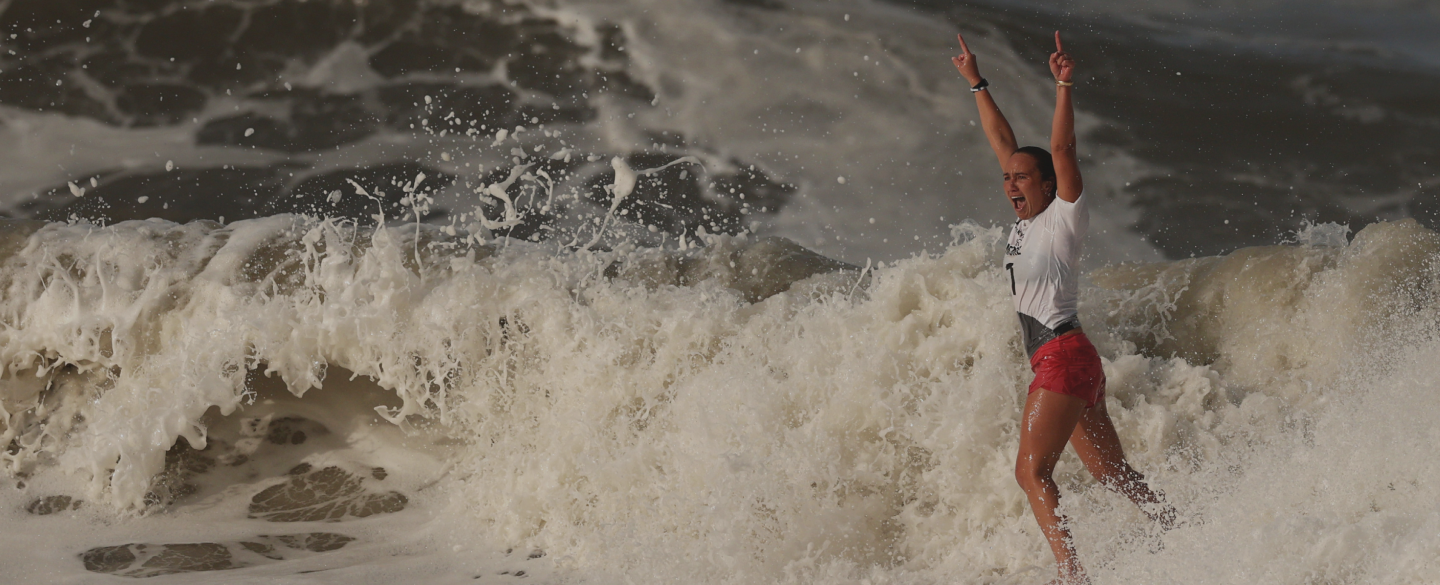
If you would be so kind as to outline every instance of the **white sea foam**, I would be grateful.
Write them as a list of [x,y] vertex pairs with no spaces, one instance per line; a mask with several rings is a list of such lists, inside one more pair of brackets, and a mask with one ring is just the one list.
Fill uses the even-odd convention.
[[[109,227],[7,223],[0,267],[5,289],[0,347],[9,481],[0,490],[8,525],[45,533],[36,556],[4,553],[15,574],[82,577],[81,552],[129,543],[241,542],[301,530],[341,533],[358,540],[341,549],[276,562],[232,552],[250,566],[185,576],[222,583],[281,576],[324,582],[382,581],[418,570],[439,583],[518,570],[583,582],[1029,583],[1044,579],[1052,564],[1012,473],[1018,414],[1029,376],[998,262],[1000,229],[961,225],[946,251],[859,273],[776,242],[714,237],[704,250],[563,252],[517,241],[478,245],[429,227],[365,230],[281,215],[226,225],[129,222]],[[1302,245],[1247,249],[1228,256],[1093,271],[1082,293],[1082,319],[1105,359],[1111,410],[1131,460],[1176,504],[1188,525],[1161,536],[1124,499],[1098,488],[1069,454],[1056,471],[1082,551],[1100,582],[1425,582],[1435,567],[1433,442],[1436,261],[1440,238],[1411,222],[1370,225],[1343,247]],[[335,522],[265,523],[255,494],[328,466],[352,475],[364,494],[401,493],[409,504]],[[83,507],[39,517],[20,509],[51,494],[84,499]],[[312,436],[301,445],[274,430],[287,417]],[[180,466],[196,450],[210,465]]]
[[[158,582],[507,582],[515,577],[590,583],[1043,583],[1052,563],[1011,473],[1027,369],[998,261],[1000,229],[948,224],[960,217],[1001,221],[990,154],[946,56],[954,52],[949,26],[892,6],[859,2],[786,2],[790,10],[764,13],[713,2],[599,0],[541,10],[626,26],[635,73],[659,90],[649,109],[621,100],[602,103],[600,124],[564,129],[576,157],[648,147],[647,129],[674,129],[720,158],[754,159],[803,190],[760,234],[782,234],[866,268],[844,265],[775,238],[690,236],[668,249],[636,248],[618,224],[586,249],[469,237],[463,225],[363,228],[285,215],[222,225],[149,221],[106,226],[0,223],[0,463],[0,514],[14,542],[0,550],[6,580],[89,581],[97,575],[189,571]],[[1370,225],[1349,241],[1344,227],[1311,225],[1290,245],[1240,250],[1224,257],[1113,266],[1088,273],[1081,316],[1106,361],[1111,410],[1131,459],[1176,504],[1187,524],[1161,536],[1124,499],[1099,489],[1069,454],[1057,470],[1081,551],[1098,583],[1430,583],[1440,554],[1434,445],[1436,234],[1408,222]],[[275,163],[279,155],[192,146],[193,127],[118,130],[75,119],[5,110],[6,202],[64,183],[79,196],[104,169]],[[1158,256],[1124,228],[1134,222],[1120,185],[1146,171],[1125,153],[1095,150],[1086,162],[1087,195],[1098,199],[1090,263]],[[1024,141],[1042,141],[1049,127],[1049,86],[999,34],[970,38]],[[439,135],[415,142],[385,134],[308,160],[319,169],[441,152],[446,171],[504,159],[538,132],[491,128],[497,150],[480,151]],[[348,44],[293,80],[307,87],[364,88],[376,82],[357,47]],[[322,533],[356,539],[335,550],[287,547],[280,539]],[[635,178],[617,161],[617,196]],[[923,233],[933,254],[905,257]]]

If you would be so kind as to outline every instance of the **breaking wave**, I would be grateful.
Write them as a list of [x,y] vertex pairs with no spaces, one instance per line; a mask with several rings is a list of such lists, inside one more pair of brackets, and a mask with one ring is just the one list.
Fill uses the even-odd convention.
[[[234,223],[133,221],[107,226],[7,222],[0,254],[5,465],[20,487],[3,491],[23,522],[49,522],[74,542],[56,545],[92,571],[138,576],[226,569],[209,575],[286,575],[351,550],[347,575],[380,579],[402,558],[422,560],[440,576],[467,580],[475,559],[450,545],[526,552],[542,575],[593,582],[1030,582],[1046,576],[1050,560],[1011,471],[1028,372],[998,261],[1000,229],[961,224],[943,253],[861,268],[830,260],[784,240],[712,235],[686,247],[565,248],[413,224],[369,226],[283,215]],[[1131,459],[1180,509],[1186,525],[1160,535],[1123,498],[1100,489],[1070,454],[1056,468],[1081,551],[1104,582],[1419,582],[1435,562],[1434,467],[1425,455],[1434,440],[1437,261],[1440,237],[1409,220],[1368,226],[1349,241],[1340,226],[1313,226],[1295,244],[1243,249],[1228,256],[1110,267],[1089,273],[1081,317],[1105,360],[1111,411]],[[119,526],[151,522],[158,512],[179,536],[176,543],[98,542],[121,534],[77,535],[91,519],[144,514]],[[309,527],[303,535],[260,533],[255,521]]]

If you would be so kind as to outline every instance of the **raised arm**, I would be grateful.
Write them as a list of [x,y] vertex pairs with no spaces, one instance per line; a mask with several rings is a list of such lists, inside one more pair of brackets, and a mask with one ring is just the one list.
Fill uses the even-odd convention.
[[[973,92],[976,99],[983,128],[995,154],[1002,170],[1018,147],[1012,128],[992,98],[988,90],[982,90]],[[973,87],[984,81],[979,72],[975,57],[970,51],[962,36],[957,34],[962,50],[962,55],[952,57],[952,61],[959,71]]]
[[1056,196],[1070,203],[1077,201],[1083,190],[1083,183],[1078,164],[1072,97],[1073,87],[1072,79],[1074,63],[1070,56],[1064,52],[1059,33],[1057,30],[1055,36],[1057,51],[1050,56],[1049,63],[1052,74],[1057,82],[1056,104],[1052,127],[1051,148],[1057,184]]

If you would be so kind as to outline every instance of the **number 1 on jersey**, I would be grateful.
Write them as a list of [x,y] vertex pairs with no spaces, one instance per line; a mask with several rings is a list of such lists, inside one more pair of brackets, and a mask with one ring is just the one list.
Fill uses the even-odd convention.
[[1016,295],[1016,283],[1014,269],[1014,263],[1010,262],[1005,263],[1005,268],[1009,273],[1011,282],[1012,296]]

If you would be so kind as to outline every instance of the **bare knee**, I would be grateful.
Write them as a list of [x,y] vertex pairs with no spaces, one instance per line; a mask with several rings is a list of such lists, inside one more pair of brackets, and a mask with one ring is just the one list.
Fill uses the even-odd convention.
[[1028,493],[1043,487],[1045,483],[1052,480],[1053,466],[1046,466],[1043,462],[1025,458],[1021,458],[1016,461],[1015,472],[1015,477],[1018,484]]

